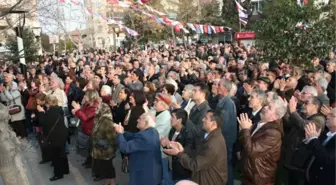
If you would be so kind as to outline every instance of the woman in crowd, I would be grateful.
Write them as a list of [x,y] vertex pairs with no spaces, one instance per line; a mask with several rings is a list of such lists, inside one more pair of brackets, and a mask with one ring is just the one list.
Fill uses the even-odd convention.
[[110,106],[112,99],[112,89],[111,87],[107,85],[103,85],[100,91],[100,95],[102,99],[102,101]]
[[156,90],[155,86],[152,82],[146,81],[144,84],[144,90],[146,97],[146,98],[148,102],[148,107],[150,108],[154,105],[155,97],[155,90]]
[[1,102],[6,102],[7,107],[9,111],[10,117],[10,125],[13,129],[16,134],[19,138],[25,138],[24,122],[23,124],[23,122],[25,118],[25,110],[23,106],[22,107],[21,95],[18,89],[18,87],[17,83],[13,81],[14,75],[10,73],[5,73],[4,76],[4,84],[0,84],[0,96]]
[[40,81],[37,79],[35,79],[31,81],[29,91],[28,89],[29,97],[26,107],[26,121],[28,122],[26,126],[26,130],[27,132],[27,128],[31,133],[33,131],[31,122],[32,124],[31,116],[34,111],[36,111],[37,106],[36,101],[36,96],[39,92]]
[[141,91],[134,91],[130,97],[130,102],[132,106],[131,110],[129,112],[124,121],[124,126],[126,131],[133,133],[135,133],[139,131],[139,130],[136,125],[137,125],[137,121],[140,116],[145,112],[143,105],[146,101],[145,94]]
[[95,176],[94,181],[98,181],[102,179],[106,179],[105,184],[103,185],[116,185],[115,176],[116,178],[115,170],[113,164],[113,158],[115,157],[115,153],[117,149],[116,140],[116,133],[112,123],[113,123],[113,120],[110,106],[104,102],[100,102],[94,119],[94,128],[92,134],[92,148],[93,168],[93,172]]
[[[93,128],[94,126],[94,119],[96,110],[98,106],[99,98],[99,94],[94,90],[87,90],[83,99],[84,103],[82,107],[83,108],[81,108],[79,103],[73,101],[72,104],[73,108],[72,113],[81,120],[82,129],[82,133],[90,137],[91,137]],[[91,160],[91,156],[89,153],[88,156],[86,160],[82,165],[86,167],[90,167],[92,162]],[[90,149],[90,146],[86,146],[89,147]]]
[[138,120],[137,127],[140,131],[136,133],[124,132],[124,129],[121,124],[115,124],[116,133],[120,133],[117,137],[118,144],[121,152],[129,155],[129,185],[157,185],[161,184],[162,180],[162,168],[161,155],[159,134],[155,128],[153,128],[155,125],[155,117],[150,113],[145,113],[140,116]]
[[66,149],[66,143],[68,135],[68,131],[65,125],[64,120],[64,115],[62,107],[58,106],[58,100],[54,95],[49,95],[47,99],[47,110],[40,106],[36,106],[39,113],[39,122],[44,124],[43,130],[45,138],[43,141],[46,145],[50,145],[51,149],[51,154],[52,164],[54,168],[54,176],[50,178],[50,181],[54,181],[60,179],[62,179],[65,174],[69,174],[69,166],[66,152],[65,147]]
[[182,92],[182,96],[183,100],[181,104],[179,106],[175,106],[175,108],[180,107],[185,110],[187,111],[188,115],[189,115],[192,108],[194,107],[195,103],[192,99],[193,89],[194,91],[194,86],[190,84],[189,84],[185,86]]
[[129,101],[131,93],[131,92],[128,88],[124,88],[120,91],[119,96],[121,102],[115,106],[113,107],[113,111],[112,111],[115,124],[116,123],[123,123],[127,114],[130,109]]
[[219,94],[218,93],[219,81],[220,81],[219,79],[215,79],[213,82],[211,89],[211,92],[209,96],[208,97],[208,101],[209,105],[213,110],[215,109],[220,98]]

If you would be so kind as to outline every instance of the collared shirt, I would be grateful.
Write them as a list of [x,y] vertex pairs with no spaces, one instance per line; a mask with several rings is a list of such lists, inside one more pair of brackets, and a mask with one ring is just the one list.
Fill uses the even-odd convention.
[[252,110],[252,115],[254,116],[263,108],[258,109],[258,110],[254,112]]
[[[336,132],[333,132],[333,133],[329,131],[326,135],[327,135],[327,138],[323,141],[322,145],[324,146],[326,143],[327,145],[327,143],[332,137],[336,135]],[[314,139],[319,139],[317,138],[319,137],[315,136],[308,139],[309,140],[305,140],[303,141],[307,144],[311,142],[309,141],[312,141]]]
[[209,133],[205,133],[204,135],[204,139],[206,139],[208,137]]
[[265,124],[267,123],[258,123],[257,126],[251,135],[252,136]]

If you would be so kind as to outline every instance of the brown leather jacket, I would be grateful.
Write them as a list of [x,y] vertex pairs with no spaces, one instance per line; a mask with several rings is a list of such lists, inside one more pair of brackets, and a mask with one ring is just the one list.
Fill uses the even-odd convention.
[[278,166],[278,162],[280,158],[281,148],[282,143],[283,129],[281,121],[273,121],[265,124],[255,132],[253,136],[251,136],[253,132],[251,129],[244,129],[240,131],[239,138],[243,148],[242,158],[243,170],[243,174],[244,178],[243,183],[245,185],[259,185],[274,184],[275,180],[276,172]]

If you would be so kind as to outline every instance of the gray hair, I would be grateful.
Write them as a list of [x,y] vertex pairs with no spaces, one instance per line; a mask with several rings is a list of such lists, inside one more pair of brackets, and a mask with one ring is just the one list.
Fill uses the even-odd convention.
[[277,100],[273,100],[272,102],[275,106],[276,114],[278,117],[278,119],[282,119],[283,117],[287,112],[287,107],[285,103],[283,103],[285,102],[279,99],[275,99]]
[[194,87],[193,85],[189,84],[185,86],[184,89],[184,90],[189,91],[193,91]]
[[322,91],[326,91],[326,90],[328,86],[328,81],[324,78],[320,78],[315,82],[324,90]]
[[230,96],[235,96],[235,93],[236,95],[238,88],[237,90],[237,85],[233,83],[232,82],[232,87],[230,92]]
[[175,93],[178,89],[178,85],[174,79],[169,78],[167,79],[166,80],[166,84],[169,84],[174,85],[175,89]]
[[271,101],[273,101],[279,99],[279,97],[277,93],[273,91],[269,91],[271,92],[267,92],[267,95],[270,95],[272,99]]
[[252,95],[252,93],[257,95],[257,97],[262,104],[263,105],[265,105],[267,101],[267,94],[263,91],[259,89],[254,89],[251,93]]
[[156,119],[154,115],[150,112],[146,112],[141,115],[144,116],[145,122],[146,122],[148,127],[155,127],[156,123]]
[[224,79],[222,79],[220,80],[220,84],[221,84],[226,88],[228,92],[230,92],[232,88],[232,82],[229,81]]
[[101,89],[102,90],[107,94],[110,95],[112,95],[112,91],[111,87],[107,85],[103,85]]
[[303,92],[311,94],[314,96],[318,96],[318,93],[315,87],[306,85],[306,87],[305,85],[301,92]]

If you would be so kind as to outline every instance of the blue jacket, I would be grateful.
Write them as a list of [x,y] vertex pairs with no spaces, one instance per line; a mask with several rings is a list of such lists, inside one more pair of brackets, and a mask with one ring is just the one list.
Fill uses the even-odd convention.
[[119,134],[117,137],[119,148],[121,152],[129,155],[129,185],[159,185],[162,181],[162,166],[160,144],[160,140],[159,135],[156,129],[152,128],[148,128],[148,129],[134,133],[125,132],[124,134]]

